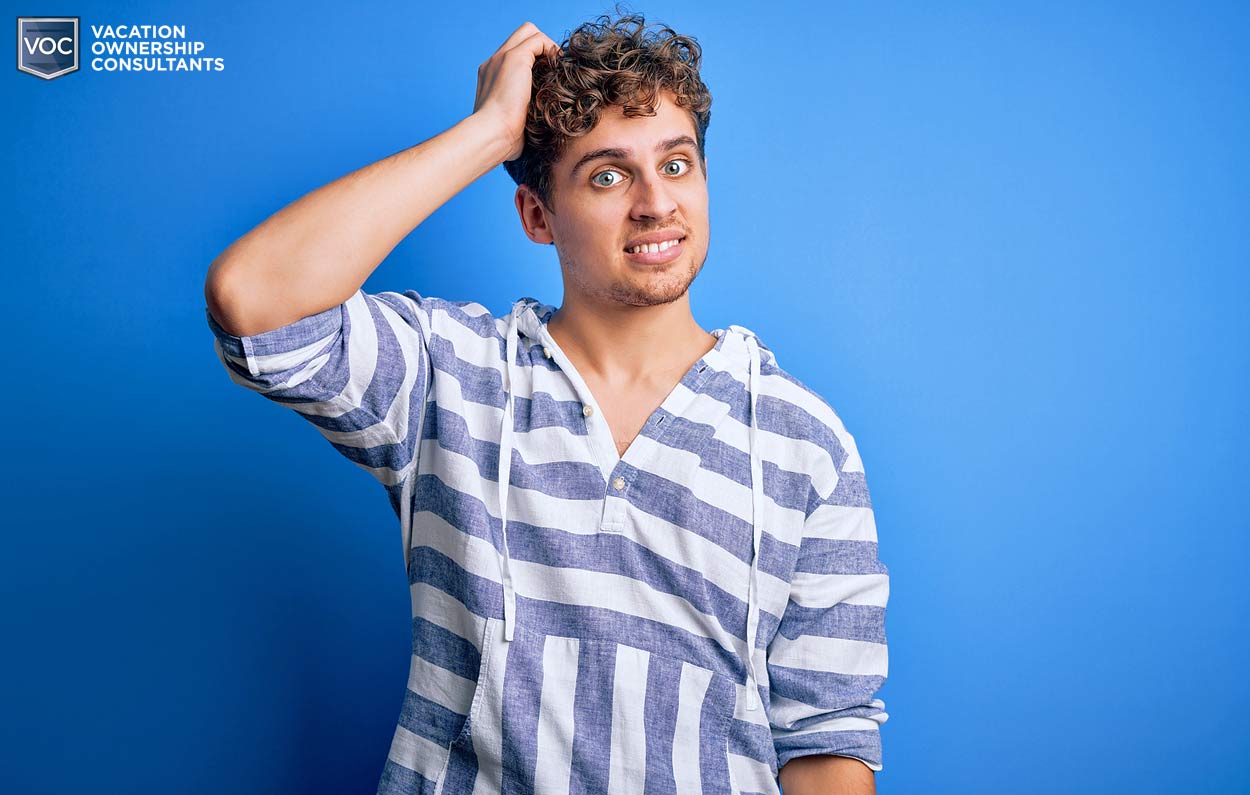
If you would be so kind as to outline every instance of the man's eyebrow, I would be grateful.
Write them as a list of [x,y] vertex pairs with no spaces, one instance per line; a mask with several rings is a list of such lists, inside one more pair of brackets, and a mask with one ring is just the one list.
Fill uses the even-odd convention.
[[[628,149],[609,147],[591,151],[580,158],[570,172],[570,178],[576,177],[579,171],[587,164],[598,159],[611,158],[623,159],[632,155],[632,150]],[[666,152],[683,145],[697,146],[696,141],[688,135],[681,135],[676,137],[662,141],[655,148],[656,153]]]

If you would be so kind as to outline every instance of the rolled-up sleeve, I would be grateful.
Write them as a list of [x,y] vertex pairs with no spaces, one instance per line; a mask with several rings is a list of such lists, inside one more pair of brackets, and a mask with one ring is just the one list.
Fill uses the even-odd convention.
[[215,338],[214,349],[233,382],[291,409],[313,425],[340,453],[388,486],[396,483],[419,449],[418,432],[431,375],[429,344],[434,299],[425,298],[414,291],[369,294],[359,290],[342,304],[274,329],[248,337],[227,333],[205,307],[207,322]]
[[777,633],[769,647],[770,721],[779,769],[795,757],[820,753],[859,759],[876,772],[883,768],[879,727],[888,719],[884,702],[875,696],[887,678],[887,645],[884,620],[889,591],[889,571],[879,560],[875,519],[862,465],[853,437],[839,424],[832,449],[839,478],[826,495],[813,488],[789,600]]

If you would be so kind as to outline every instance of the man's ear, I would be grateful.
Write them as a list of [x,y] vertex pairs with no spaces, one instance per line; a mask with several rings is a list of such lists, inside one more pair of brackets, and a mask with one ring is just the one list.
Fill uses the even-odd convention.
[[548,222],[545,210],[534,193],[526,185],[522,184],[517,187],[514,197],[515,204],[524,230],[527,236],[533,241],[540,244],[554,244],[554,238]]

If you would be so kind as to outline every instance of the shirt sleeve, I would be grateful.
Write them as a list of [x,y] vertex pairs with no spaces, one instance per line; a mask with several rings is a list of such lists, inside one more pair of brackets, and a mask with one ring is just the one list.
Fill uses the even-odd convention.
[[824,754],[857,758],[875,772],[883,769],[879,726],[888,719],[883,700],[874,697],[887,678],[887,646],[884,622],[889,590],[888,569],[879,561],[875,520],[860,458],[853,438],[840,424],[835,430],[836,440],[830,444],[838,477],[835,485],[826,495],[813,488],[787,607],[767,653],[770,688],[770,723],[779,769],[795,757]]
[[275,329],[249,336],[235,336],[222,328],[206,307],[206,318],[215,338],[214,348],[232,381],[294,411],[313,425],[340,453],[388,487],[397,483],[419,449],[418,431],[432,372],[428,348],[435,300],[412,291],[369,294],[359,290],[342,304]]

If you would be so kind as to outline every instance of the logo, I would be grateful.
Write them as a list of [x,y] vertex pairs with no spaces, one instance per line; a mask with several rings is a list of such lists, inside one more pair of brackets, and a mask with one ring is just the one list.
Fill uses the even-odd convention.
[[49,80],[77,71],[79,67],[79,17],[17,17],[17,70]]

